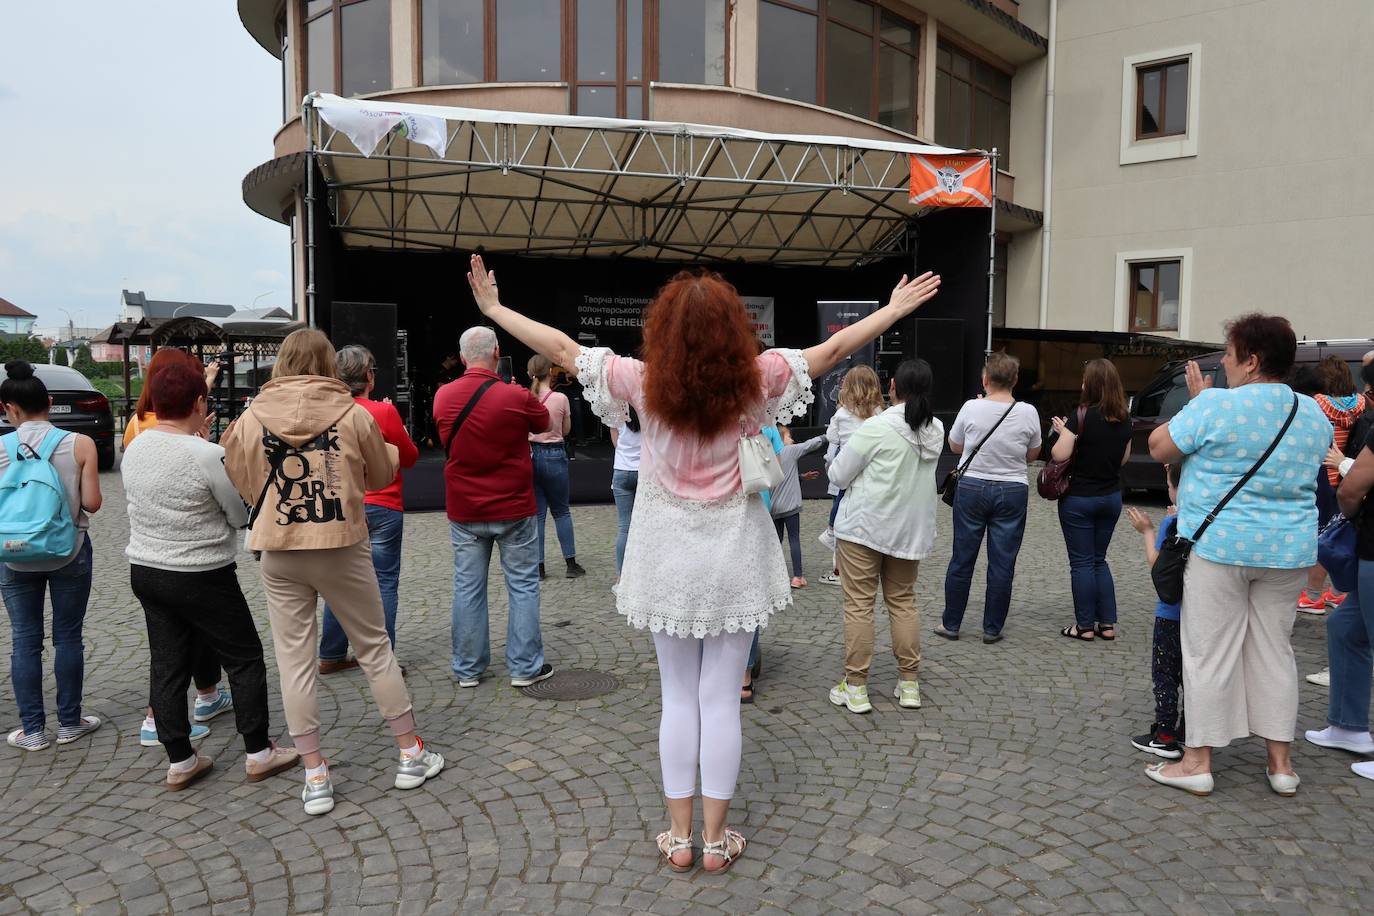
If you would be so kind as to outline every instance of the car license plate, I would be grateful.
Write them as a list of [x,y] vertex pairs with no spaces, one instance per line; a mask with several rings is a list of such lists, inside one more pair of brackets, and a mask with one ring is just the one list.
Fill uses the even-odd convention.
[[53,404],[50,409],[50,414],[70,414],[73,408],[69,405],[63,405]]

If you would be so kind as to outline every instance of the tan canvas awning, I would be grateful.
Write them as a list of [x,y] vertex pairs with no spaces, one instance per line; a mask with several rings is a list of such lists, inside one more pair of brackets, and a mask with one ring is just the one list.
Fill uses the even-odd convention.
[[700,125],[562,116],[350,100],[320,93],[305,100],[308,147],[325,178],[332,201],[333,224],[346,246],[396,249],[481,250],[556,256],[606,256],[847,266],[905,251],[907,222],[924,210],[909,203],[911,155],[986,155],[923,145],[833,137],[771,134]]

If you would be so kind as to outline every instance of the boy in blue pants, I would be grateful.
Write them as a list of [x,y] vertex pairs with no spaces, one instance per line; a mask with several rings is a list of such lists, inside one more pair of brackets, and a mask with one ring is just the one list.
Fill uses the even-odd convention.
[[[1170,760],[1181,759],[1185,732],[1181,698],[1183,684],[1180,633],[1180,606],[1159,601],[1156,608],[1152,653],[1152,678],[1156,709],[1155,720],[1147,734],[1132,738],[1132,744],[1136,749]],[[1142,534],[1146,556],[1151,567],[1156,562],[1159,550],[1176,529],[1176,504],[1181,465],[1165,466],[1171,505],[1157,532],[1152,520],[1138,509],[1128,506],[1127,511],[1132,526]]]

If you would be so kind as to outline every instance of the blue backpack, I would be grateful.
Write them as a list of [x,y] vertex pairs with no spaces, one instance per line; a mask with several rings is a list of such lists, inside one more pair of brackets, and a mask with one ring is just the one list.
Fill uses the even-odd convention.
[[14,432],[0,438],[9,459],[9,465],[0,481],[0,562],[11,563],[41,562],[68,558],[75,552],[78,534],[64,487],[51,458],[57,447],[69,433],[53,428],[48,431],[37,451],[19,441],[18,433]]

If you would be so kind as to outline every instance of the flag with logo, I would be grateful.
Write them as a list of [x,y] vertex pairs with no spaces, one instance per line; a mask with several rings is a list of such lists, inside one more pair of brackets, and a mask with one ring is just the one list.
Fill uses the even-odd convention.
[[933,207],[973,207],[990,208],[992,197],[990,160],[982,156],[910,155],[910,203]]

